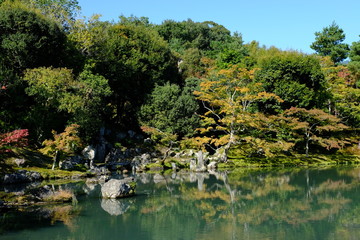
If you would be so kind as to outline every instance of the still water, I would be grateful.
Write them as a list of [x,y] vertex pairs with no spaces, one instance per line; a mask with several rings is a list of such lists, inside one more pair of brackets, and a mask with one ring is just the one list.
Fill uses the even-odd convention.
[[30,239],[73,240],[120,239],[143,240],[182,239],[186,240],[238,239],[274,240],[309,239],[360,239],[360,167],[333,167],[328,168],[292,169],[283,168],[259,169],[244,169],[228,172],[200,173],[136,174],[137,195],[131,198],[116,200],[101,200],[100,195],[100,185],[81,183],[59,186],[63,188],[72,188],[77,195],[78,204],[46,206],[7,212],[0,215],[0,239]]

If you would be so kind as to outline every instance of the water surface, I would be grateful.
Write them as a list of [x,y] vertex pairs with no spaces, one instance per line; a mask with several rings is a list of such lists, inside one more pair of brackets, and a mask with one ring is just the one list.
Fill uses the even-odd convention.
[[60,187],[74,189],[78,197],[78,204],[38,207],[7,212],[0,215],[0,239],[69,239],[79,240],[104,239],[154,239],[182,239],[186,240],[197,239],[267,239],[287,240],[296,239],[357,239],[360,235],[360,167],[332,167],[330,168],[296,169],[281,168],[263,169],[242,169],[227,173],[223,172],[205,173],[141,174],[136,174],[137,193],[135,197],[117,200],[101,200],[100,195],[100,185],[79,183]]

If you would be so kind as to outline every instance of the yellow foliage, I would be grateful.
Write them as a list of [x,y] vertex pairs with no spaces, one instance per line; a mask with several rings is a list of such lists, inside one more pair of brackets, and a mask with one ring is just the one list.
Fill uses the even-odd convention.
[[62,154],[72,154],[76,151],[82,147],[82,142],[79,136],[78,135],[78,129],[80,126],[76,124],[71,124],[65,128],[64,132],[58,134],[54,131],[52,131],[54,138],[54,140],[45,140],[43,143],[44,148],[40,149],[40,150],[43,154],[50,155],[54,155],[57,151],[61,153]]

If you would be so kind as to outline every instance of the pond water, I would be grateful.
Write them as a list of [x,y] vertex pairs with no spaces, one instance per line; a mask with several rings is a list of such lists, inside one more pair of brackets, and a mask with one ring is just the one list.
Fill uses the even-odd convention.
[[204,239],[267,239],[285,240],[298,239],[359,239],[360,233],[360,167],[331,167],[329,168],[291,169],[286,168],[256,169],[244,169],[228,172],[201,173],[139,174],[135,176],[137,183],[137,193],[135,197],[117,200],[101,200],[100,195],[100,185],[79,183],[65,185],[61,188],[72,188],[77,194],[78,204],[37,207],[15,211],[9,211],[0,215],[0,239],[53,239],[81,240],[112,239],[152,240],[171,239],[197,240]]

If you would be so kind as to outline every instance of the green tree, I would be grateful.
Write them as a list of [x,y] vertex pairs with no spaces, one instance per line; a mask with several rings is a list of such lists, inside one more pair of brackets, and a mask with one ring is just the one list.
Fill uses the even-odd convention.
[[66,30],[72,27],[73,24],[81,9],[77,0],[19,0],[22,2],[32,8],[35,8],[40,10],[42,14],[46,15],[49,18],[56,22],[62,27]]
[[[71,70],[64,68],[40,68],[27,70],[25,74],[24,79],[29,85],[26,90],[27,94],[34,97],[37,103],[32,112],[34,124],[34,128],[38,129],[36,135],[40,136],[44,135],[44,131],[49,133],[49,129],[54,128],[54,118],[65,115],[67,119],[78,124],[82,124],[81,132],[85,136],[85,140],[90,140],[98,130],[104,123],[104,115],[106,111],[106,105],[105,98],[111,95],[111,90],[106,79],[100,75],[96,75],[92,73],[88,65],[79,75],[76,79]],[[44,115],[39,119],[38,119],[40,115]]]
[[78,47],[87,55],[89,61],[94,63],[94,73],[100,74],[109,80],[109,84],[113,92],[111,99],[111,103],[114,108],[113,120],[118,126],[135,127],[136,123],[136,113],[141,105],[144,103],[145,96],[150,93],[156,84],[162,85],[166,82],[177,82],[178,78],[177,60],[170,50],[166,42],[160,37],[156,31],[143,25],[129,24],[124,25],[119,23],[113,24],[99,21],[95,19],[89,22],[83,22],[83,27],[75,28],[71,36],[72,40],[76,42]]
[[[32,99],[27,96],[24,90],[27,84],[20,79],[25,69],[43,66],[58,66],[63,64],[66,46],[66,35],[55,22],[44,16],[37,10],[32,8],[18,1],[5,1],[0,6],[0,84],[2,89],[0,92],[0,118],[1,132],[5,131],[9,131],[20,128],[27,128],[32,132],[29,122],[29,113],[34,106]],[[30,136],[36,136],[31,133]]]
[[349,56],[351,61],[348,63],[348,67],[352,74],[355,78],[356,83],[356,87],[360,87],[360,41],[356,42],[353,42],[350,49],[350,53]]
[[187,79],[188,84],[182,89],[177,85],[168,83],[163,86],[156,86],[146,102],[141,108],[139,113],[141,126],[143,125],[159,129],[164,132],[178,135],[180,138],[184,136],[190,136],[194,134],[194,130],[198,127],[199,122],[199,118],[196,114],[199,108],[199,106],[192,92],[196,89],[190,85],[199,79]]
[[277,95],[284,101],[279,104],[267,101],[259,104],[260,110],[266,112],[272,113],[279,108],[284,110],[293,107],[311,108],[315,107],[322,108],[329,97],[325,80],[320,64],[319,59],[314,56],[307,55],[296,52],[275,52],[275,54],[263,57],[258,64],[260,70],[256,72],[256,81],[263,84],[265,91],[273,93]]
[[330,26],[326,27],[320,32],[315,32],[315,42],[312,43],[310,47],[317,52],[320,56],[330,56],[334,63],[338,63],[346,59],[349,53],[349,47],[347,43],[342,43],[345,39],[345,35],[343,31],[334,21]]
[[33,9],[30,9],[25,5],[18,2],[4,2],[0,7],[0,57],[1,65],[8,69],[13,69],[19,74],[27,68],[32,68],[42,66],[58,66],[62,61],[66,44],[66,37],[56,23],[50,20]]
[[[76,79],[77,90],[71,94],[75,94],[81,99],[81,103],[75,109],[70,121],[77,124],[81,126],[80,129],[80,135],[83,141],[89,142],[94,140],[97,135],[100,128],[106,125],[108,121],[107,119],[111,117],[108,98],[112,95],[112,91],[106,78],[98,74],[94,74],[89,66],[85,66],[85,68],[79,75]],[[67,99],[71,101],[72,97],[71,96]]]
[[[173,20],[166,20],[160,25],[154,27],[164,39],[169,42],[172,49],[182,54],[184,50],[191,48],[196,48],[203,52],[203,53],[207,52],[210,54],[213,50],[218,51],[219,43],[223,43],[232,39],[230,31],[223,26],[214,22],[210,21],[200,22],[195,22],[190,19],[181,22],[177,22]],[[240,35],[235,35],[234,39],[236,38]]]

